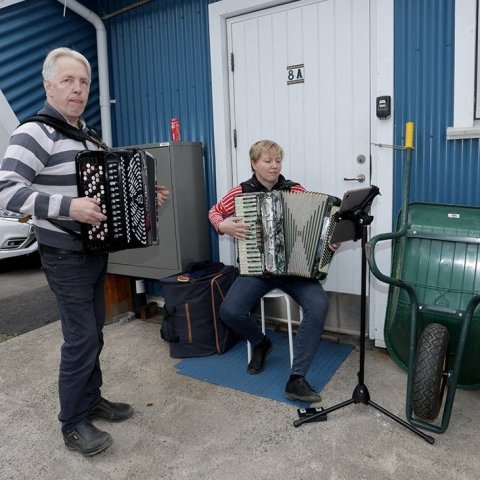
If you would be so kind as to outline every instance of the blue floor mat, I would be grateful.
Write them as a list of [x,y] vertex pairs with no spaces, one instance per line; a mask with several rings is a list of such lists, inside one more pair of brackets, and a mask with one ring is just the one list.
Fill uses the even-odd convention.
[[[176,364],[179,373],[200,380],[289,404],[304,407],[305,403],[287,400],[284,396],[284,389],[290,373],[290,367],[287,334],[272,332],[267,333],[273,344],[273,348],[267,359],[265,368],[261,373],[253,375],[247,373],[247,350],[245,341],[241,341],[225,354],[205,357],[183,359]],[[322,341],[317,351],[313,362],[307,374],[307,380],[316,391],[320,392],[354,347],[348,344],[339,344]]]

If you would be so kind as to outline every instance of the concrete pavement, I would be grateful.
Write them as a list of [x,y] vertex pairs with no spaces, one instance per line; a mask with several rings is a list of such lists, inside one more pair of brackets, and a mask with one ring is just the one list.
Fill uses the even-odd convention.
[[[480,476],[480,391],[458,390],[449,427],[446,433],[434,436],[437,442],[432,446],[368,405],[351,405],[330,414],[327,422],[292,427],[297,409],[288,405],[193,379],[176,373],[175,364],[179,361],[169,357],[168,345],[159,338],[159,323],[135,320],[125,324],[114,323],[105,327],[105,348],[102,355],[104,376],[103,395],[112,400],[130,402],[137,412],[130,420],[116,425],[98,421],[97,426],[110,432],[115,440],[113,446],[102,454],[89,458],[70,452],[64,447],[58,423],[57,376],[61,338],[60,323],[56,322],[0,343],[0,479],[83,480],[251,480],[364,480],[413,480],[477,480]],[[365,382],[375,402],[404,419],[406,374],[397,367],[383,349],[373,349],[366,352]],[[325,408],[350,398],[355,386],[358,367],[358,351],[354,350],[322,392]]]

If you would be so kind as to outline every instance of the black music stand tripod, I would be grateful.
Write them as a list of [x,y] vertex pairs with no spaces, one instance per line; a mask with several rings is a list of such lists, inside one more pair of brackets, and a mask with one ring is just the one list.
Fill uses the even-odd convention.
[[[366,318],[366,296],[367,264],[365,250],[365,246],[367,242],[367,227],[373,220],[373,216],[369,215],[370,206],[375,196],[379,194],[379,189],[375,185],[368,188],[346,192],[339,211],[335,214],[337,223],[332,238],[332,243],[350,240],[356,241],[361,240],[362,261],[361,266],[361,304],[360,343],[360,353],[358,377],[358,382],[350,399],[310,415],[294,420],[293,424],[296,428],[305,423],[321,420],[322,415],[326,417],[329,413],[347,406],[353,403],[362,403],[373,407],[419,436],[432,445],[435,439],[406,422],[371,400],[368,389],[364,382],[365,350]],[[335,234],[338,226],[337,237]]]

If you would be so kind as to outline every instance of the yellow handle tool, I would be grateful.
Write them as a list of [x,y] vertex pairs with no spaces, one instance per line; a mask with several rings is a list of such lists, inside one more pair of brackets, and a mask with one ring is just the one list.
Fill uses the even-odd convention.
[[414,148],[413,144],[414,134],[414,123],[412,122],[406,122],[405,127],[405,149],[413,150]]

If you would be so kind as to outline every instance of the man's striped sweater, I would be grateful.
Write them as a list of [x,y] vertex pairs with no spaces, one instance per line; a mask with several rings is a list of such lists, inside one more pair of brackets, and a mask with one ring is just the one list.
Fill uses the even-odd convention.
[[[98,150],[97,146],[89,141],[81,142],[69,138],[53,128],[42,123],[29,122],[19,126],[13,133],[0,168],[0,207],[9,210],[32,216],[38,241],[42,244],[60,248],[79,251],[83,249],[81,240],[63,231],[52,224],[47,218],[54,219],[56,223],[80,233],[80,224],[69,217],[70,206],[72,199],[78,196],[75,165],[75,157],[78,152],[84,150]],[[64,120],[63,116],[54,109],[46,102],[44,108],[38,112]]]

